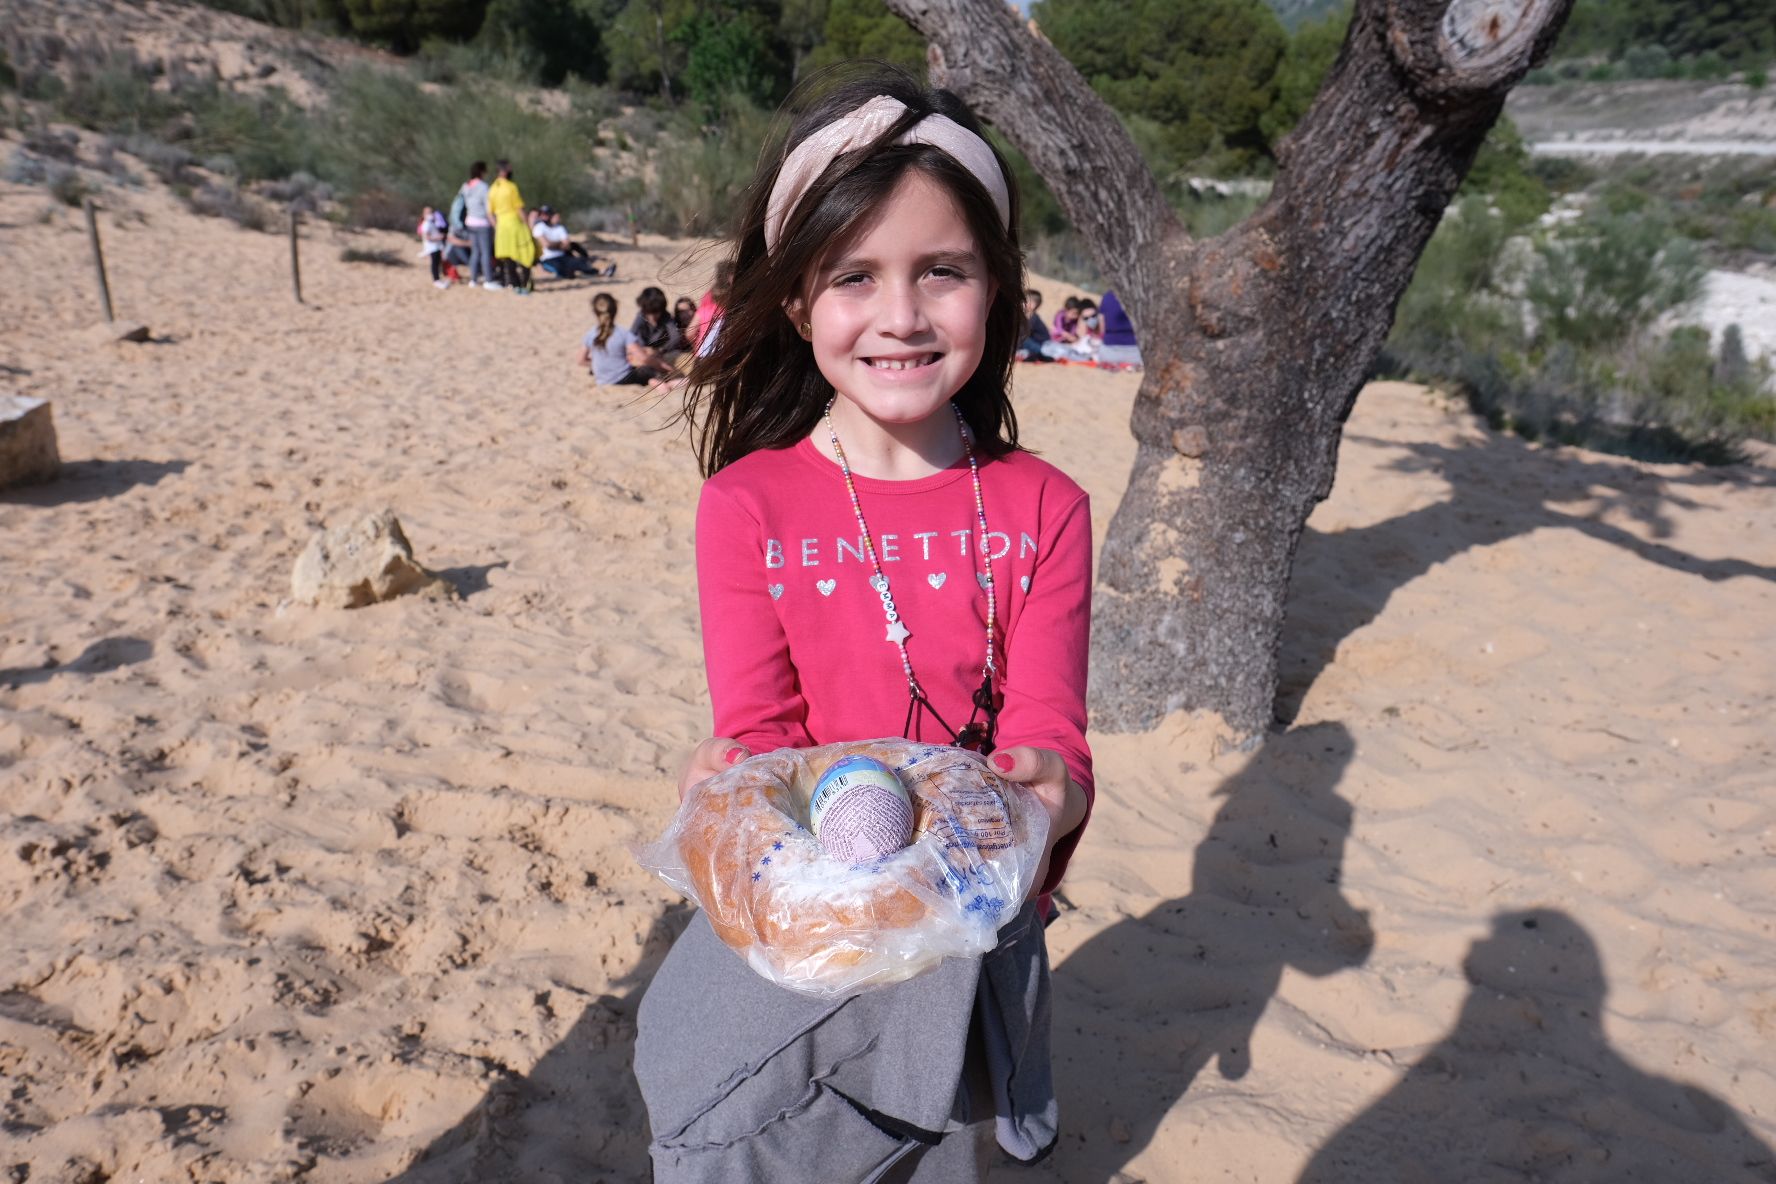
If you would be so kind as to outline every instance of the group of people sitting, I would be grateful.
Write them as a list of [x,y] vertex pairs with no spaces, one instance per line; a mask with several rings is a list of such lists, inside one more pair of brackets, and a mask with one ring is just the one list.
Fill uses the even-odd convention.
[[598,385],[675,386],[682,382],[693,358],[710,352],[719,334],[732,268],[725,260],[718,265],[714,283],[699,302],[680,295],[669,312],[665,294],[659,287],[645,287],[637,297],[637,313],[628,328],[617,324],[619,308],[616,298],[608,292],[598,292],[590,303],[597,324],[585,334],[576,361],[587,368]]
[[468,179],[459,190],[447,214],[426,206],[417,227],[422,255],[429,258],[433,285],[441,290],[459,282],[489,290],[508,290],[523,296],[533,292],[533,267],[539,266],[549,274],[565,279],[580,275],[608,278],[616,275],[616,260],[594,256],[561,223],[560,214],[547,204],[527,211],[509,161],[499,160],[496,180],[486,183],[486,162],[473,162]]
[[1053,317],[1052,325],[1044,322],[1039,312],[1043,299],[1042,292],[1030,288],[1023,295],[1028,322],[1026,334],[1018,349],[1018,360],[1033,362],[1076,362],[1120,369],[1138,369],[1143,362],[1132,325],[1114,291],[1105,291],[1101,304],[1088,298],[1069,297]]

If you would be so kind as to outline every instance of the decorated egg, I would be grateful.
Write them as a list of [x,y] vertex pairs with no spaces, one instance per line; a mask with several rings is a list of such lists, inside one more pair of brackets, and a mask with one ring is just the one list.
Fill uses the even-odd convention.
[[879,761],[863,755],[848,755],[835,760],[818,780],[810,804],[810,829],[830,855],[849,861],[863,862],[899,851],[910,843],[914,819],[910,797],[893,770]]

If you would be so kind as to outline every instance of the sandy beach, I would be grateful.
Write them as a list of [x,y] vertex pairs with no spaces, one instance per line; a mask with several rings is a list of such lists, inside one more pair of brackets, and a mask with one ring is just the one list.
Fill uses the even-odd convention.
[[[628,1069],[636,1002],[688,907],[634,864],[626,845],[665,826],[680,754],[708,729],[692,560],[695,461],[664,407],[590,382],[571,362],[596,286],[545,286],[534,297],[432,288],[408,238],[307,227],[303,305],[291,301],[285,239],[190,215],[161,191],[112,192],[101,219],[118,315],[150,325],[150,343],[113,345],[100,336],[81,217],[33,188],[0,186],[0,384],[52,402],[66,469],[55,484],[0,492],[0,1173],[13,1182],[644,1182],[646,1118]],[[1776,1181],[1776,463],[1661,467],[1495,435],[1434,391],[1384,382],[1363,393],[1346,433],[1337,485],[1302,541],[1283,652],[1282,729],[1254,754],[1221,753],[1182,715],[1149,734],[1095,736],[1100,799],[1051,931],[1062,1143],[1034,1170],[995,1169],[996,1182]],[[1024,366],[1015,387],[1025,440],[1089,488],[1100,542],[1134,456],[1126,424],[1138,375]],[[291,566],[312,532],[386,505],[460,595],[341,611],[287,604]],[[700,294],[713,260],[647,237],[618,251],[624,310],[644,283]],[[401,268],[342,263],[345,245],[395,251]]]

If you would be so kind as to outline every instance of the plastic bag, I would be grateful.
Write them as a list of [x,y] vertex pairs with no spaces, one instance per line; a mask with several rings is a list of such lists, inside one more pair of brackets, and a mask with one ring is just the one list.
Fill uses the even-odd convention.
[[[979,957],[995,947],[998,928],[1016,914],[1029,891],[1047,841],[1048,813],[1029,790],[998,777],[979,755],[958,748],[884,739],[758,754],[693,787],[660,840],[634,850],[641,864],[702,907],[716,933],[769,981],[812,995],[831,997],[904,981],[951,957]],[[913,801],[914,837],[908,848],[869,862],[851,863],[829,855],[808,828],[810,798],[818,778],[834,760],[853,753],[868,754],[893,769]]]

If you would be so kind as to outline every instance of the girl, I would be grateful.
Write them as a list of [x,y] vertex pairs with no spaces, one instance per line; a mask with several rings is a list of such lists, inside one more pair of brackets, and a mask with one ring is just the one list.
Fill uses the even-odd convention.
[[711,287],[707,290],[697,308],[688,339],[699,356],[708,356],[712,351],[732,285],[734,265],[732,259],[724,258],[717,262]]
[[425,206],[417,227],[417,233],[422,245],[421,253],[429,258],[433,285],[442,290],[449,286],[449,281],[445,278],[444,271],[446,261],[444,257],[446,230],[445,220],[433,207]]
[[1041,922],[1088,813],[1092,786],[1084,703],[1090,584],[1090,515],[1085,493],[1053,467],[1020,450],[1006,384],[1024,320],[1015,186],[968,110],[947,91],[926,91],[900,73],[837,86],[805,104],[754,183],[742,214],[723,326],[712,351],[695,363],[684,409],[707,479],[698,510],[696,551],[706,662],[717,736],[694,749],[679,792],[756,751],[892,735],[979,748],[1007,778],[1026,783],[1050,814],[1050,842],[1029,899],[983,960],[952,960],[920,978],[834,1002],[801,996],[761,979],[696,915],[654,977],[640,1008],[634,1065],[651,1121],[656,1181],[975,1182],[993,1141],[1021,1161],[1043,1156],[1058,1130],[1049,1066],[1048,969]]
[[630,331],[615,324],[618,307],[615,297],[606,292],[599,292],[591,302],[597,325],[585,335],[577,357],[578,364],[589,367],[595,382],[599,385],[640,385],[662,375],[663,371],[632,363],[639,347]]
[[697,302],[687,295],[682,295],[674,302],[673,317],[681,334],[689,341],[689,334],[696,318]]

